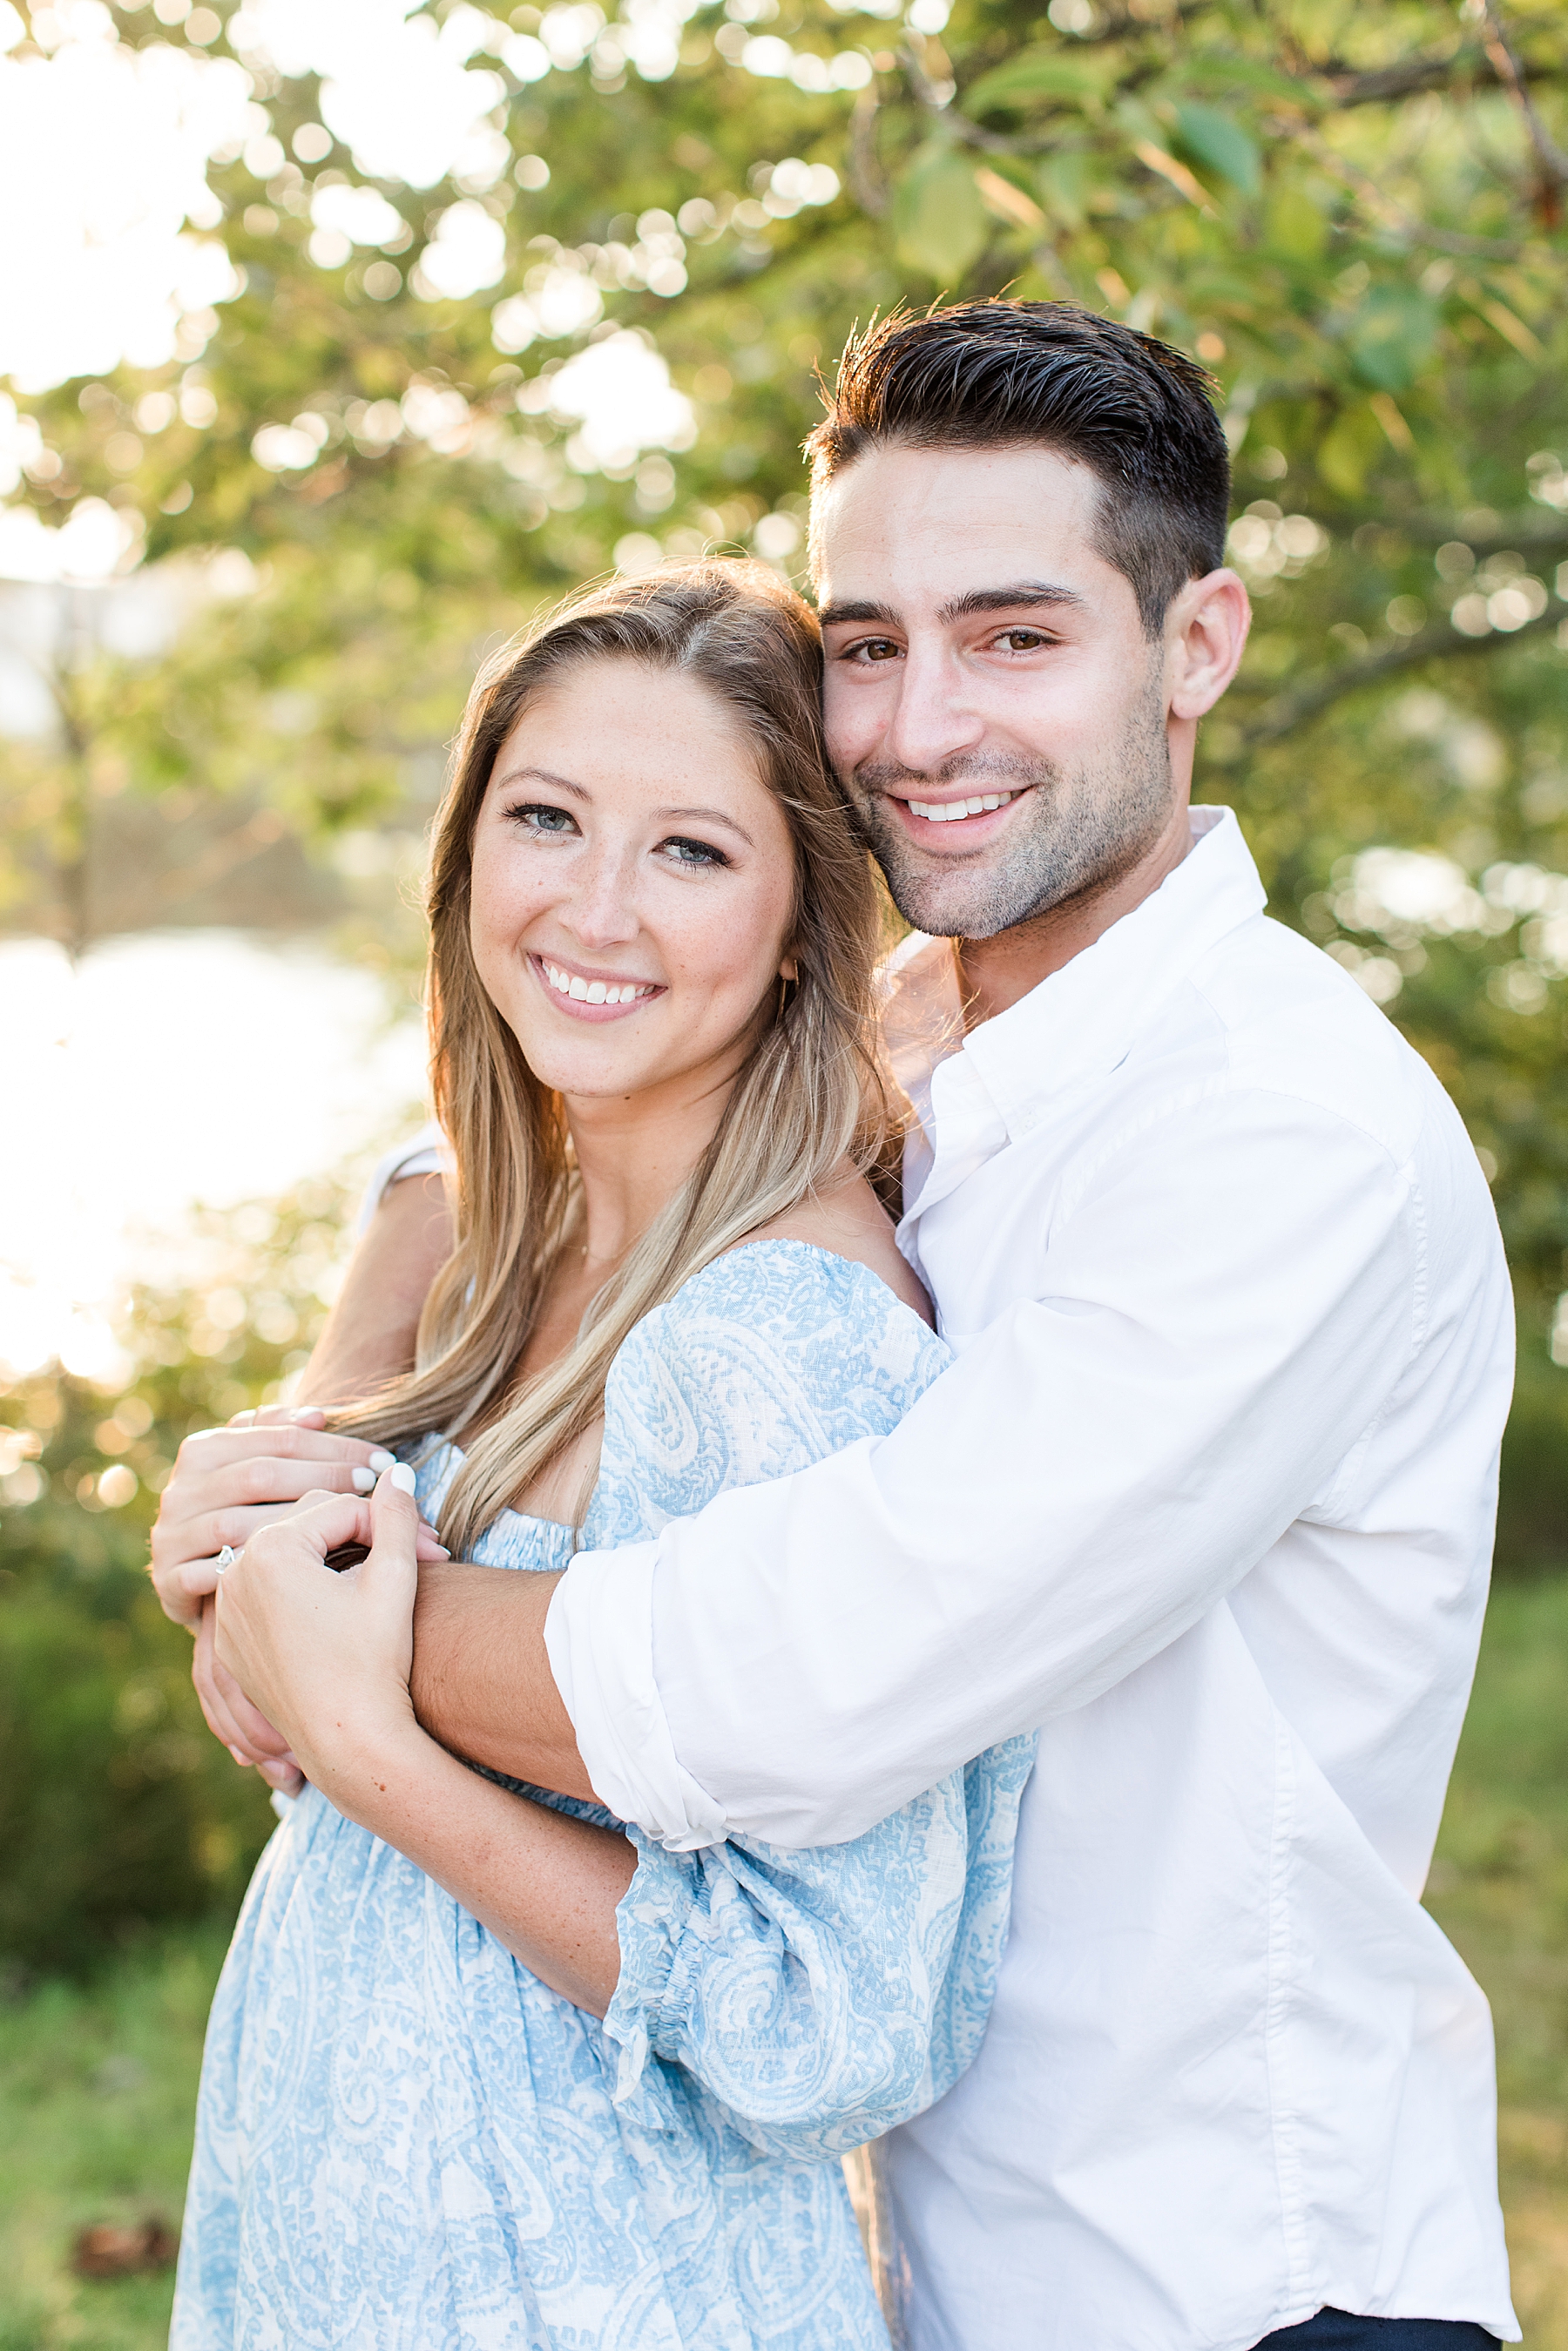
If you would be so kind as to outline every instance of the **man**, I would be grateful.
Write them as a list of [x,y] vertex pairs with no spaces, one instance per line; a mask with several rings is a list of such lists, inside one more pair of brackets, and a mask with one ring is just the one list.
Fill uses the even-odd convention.
[[[850,1837],[991,1741],[1041,1727],[1019,1832],[1012,1933],[982,2054],[957,2088],[881,2150],[908,2340],[925,2351],[1246,2351],[1261,2341],[1437,2351],[1516,2337],[1495,2189],[1492,2053],[1485,2001],[1418,1902],[1475,1661],[1511,1367],[1511,1299],[1489,1196],[1458,1118],[1424,1065],[1336,966],[1262,915],[1263,891],[1229,812],[1188,808],[1197,726],[1235,674],[1248,624],[1245,590],[1223,563],[1228,466],[1201,376],[1162,345],[1067,307],[988,303],[882,324],[851,349],[813,453],[812,560],[823,620],[830,748],[915,941],[892,1017],[914,1104],[901,1238],[959,1358],[893,1436],[670,1525],[657,1543],[579,1560],[557,1586],[458,1564],[432,1575],[419,1614],[414,1698],[428,1727],[472,1759],[605,1803],[678,1847],[747,1830],[792,1845]],[[373,1298],[390,1253],[418,1292],[404,1227],[431,1210],[400,1184],[349,1293]],[[221,1440],[331,1458],[350,1477],[340,1441],[302,1431]],[[266,1741],[208,1680],[210,1707],[247,1753]],[[235,1516],[192,1521],[186,1548],[244,1536]],[[273,1463],[277,1501],[318,1471],[291,1458]]]

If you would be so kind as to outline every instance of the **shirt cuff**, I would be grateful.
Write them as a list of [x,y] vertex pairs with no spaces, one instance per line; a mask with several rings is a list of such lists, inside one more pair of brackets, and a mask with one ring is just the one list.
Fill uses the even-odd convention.
[[388,1188],[395,1182],[417,1176],[446,1172],[452,1157],[443,1130],[432,1122],[408,1141],[400,1144],[382,1157],[372,1171],[361,1203],[354,1228],[357,1238],[367,1230]]
[[659,1546],[651,1542],[577,1555],[558,1585],[546,1617],[545,1638],[552,1674],[577,1735],[579,1750],[597,1797],[619,1819],[635,1824],[672,1853],[697,1850],[724,1841],[727,1824],[724,1810],[679,1764],[654,1677],[653,1646],[653,1593]]

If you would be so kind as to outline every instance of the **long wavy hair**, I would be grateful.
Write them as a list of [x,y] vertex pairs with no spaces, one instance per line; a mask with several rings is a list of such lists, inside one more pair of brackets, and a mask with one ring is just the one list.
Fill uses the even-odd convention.
[[[455,1161],[455,1248],[434,1283],[420,1320],[414,1372],[334,1416],[336,1426],[383,1442],[479,1427],[442,1510],[443,1538],[457,1555],[601,1415],[610,1363],[635,1324],[721,1253],[846,1170],[873,1168],[890,1132],[888,1102],[873,1046],[873,998],[882,913],[869,862],[828,766],[820,717],[821,637],[813,614],[762,564],[716,560],[597,588],[503,649],[480,672],[467,706],[434,830],[428,897],[431,938],[428,999],[434,1100]],[[784,815],[794,844],[795,901],[786,945],[799,973],[757,1007],[755,1039],[697,1165],[588,1305],[574,1344],[537,1376],[517,1379],[580,1190],[562,1102],[535,1073],[476,973],[469,933],[475,825],[500,749],[532,698],[563,677],[598,661],[630,662],[696,679],[731,715]]]

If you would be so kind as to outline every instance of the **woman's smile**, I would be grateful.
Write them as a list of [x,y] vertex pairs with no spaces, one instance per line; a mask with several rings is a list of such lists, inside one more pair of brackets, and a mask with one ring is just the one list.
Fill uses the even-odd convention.
[[587,971],[579,966],[549,955],[530,951],[527,959],[557,1009],[575,1019],[599,1022],[619,1019],[668,992],[663,984],[621,975]]

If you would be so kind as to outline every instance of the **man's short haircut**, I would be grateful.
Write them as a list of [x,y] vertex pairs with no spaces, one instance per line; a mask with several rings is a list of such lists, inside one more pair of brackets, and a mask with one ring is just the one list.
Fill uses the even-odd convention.
[[1230,489],[1228,454],[1206,371],[1173,347],[1073,305],[990,299],[915,314],[900,308],[850,340],[823,418],[804,444],[817,490],[877,444],[899,443],[919,449],[981,449],[1035,444],[1087,465],[1101,484],[1096,550],[1130,580],[1147,636],[1159,635],[1169,602],[1186,582],[1223,565]]

